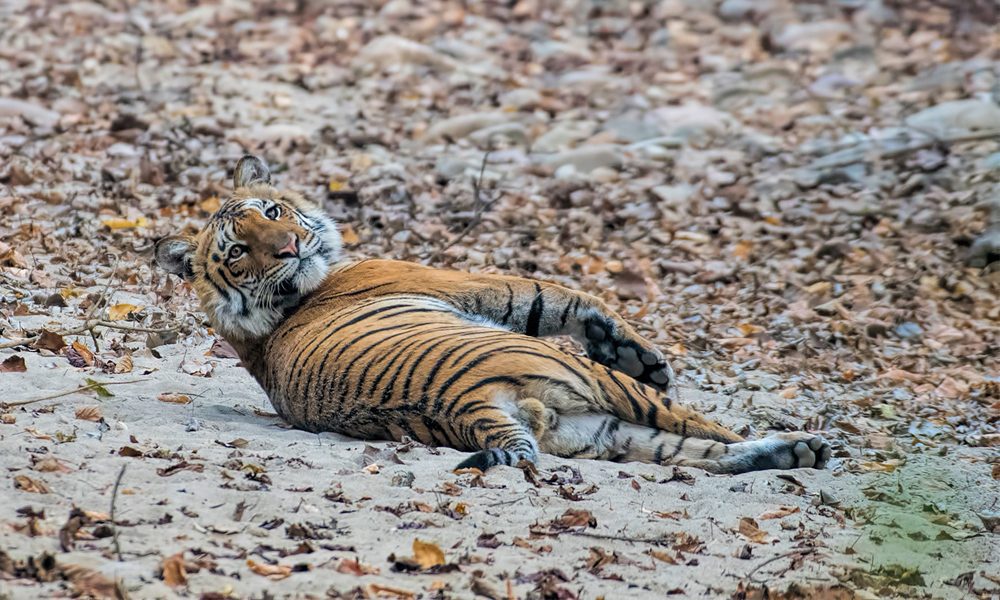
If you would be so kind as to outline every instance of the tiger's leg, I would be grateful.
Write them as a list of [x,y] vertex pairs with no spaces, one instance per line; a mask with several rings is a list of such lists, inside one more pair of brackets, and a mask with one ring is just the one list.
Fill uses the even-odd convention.
[[622,318],[597,297],[553,284],[514,277],[494,275],[477,275],[463,282],[453,282],[453,289],[441,297],[458,308],[472,320],[479,320],[530,336],[569,335],[584,346],[589,357],[599,363],[622,372],[639,381],[665,392],[674,384],[674,373],[662,352],[642,337]]
[[624,462],[636,461],[697,467],[714,473],[739,473],[756,470],[806,467],[823,468],[830,455],[830,449],[821,438],[802,432],[779,434],[760,440],[727,444],[717,441],[683,436],[623,421],[617,417],[592,413],[566,415],[556,415],[539,441],[541,451],[564,457],[600,459]]
[[[522,409],[515,409],[512,414],[499,406],[489,406],[486,402],[471,400],[456,409],[455,413],[445,426],[458,438],[456,446],[479,450],[458,464],[457,468],[477,468],[484,471],[496,465],[517,466],[521,461],[538,462],[538,444],[532,432],[521,420],[529,420],[541,414],[533,406],[528,408],[527,416]],[[476,407],[472,410],[462,411],[466,407]]]

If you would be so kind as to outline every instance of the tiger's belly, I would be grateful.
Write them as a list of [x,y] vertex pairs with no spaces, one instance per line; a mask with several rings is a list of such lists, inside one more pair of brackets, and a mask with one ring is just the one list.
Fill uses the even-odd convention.
[[[367,300],[309,320],[290,319],[271,336],[265,352],[264,372],[260,380],[278,414],[295,427],[311,431],[332,431],[363,439],[399,439],[404,435],[428,444],[472,447],[447,432],[448,420],[472,400],[511,404],[528,387],[537,387],[549,379],[572,385],[579,376],[566,362],[569,357],[550,344],[531,337],[472,322],[438,299],[414,295],[394,295]],[[584,392],[588,385],[584,380],[577,385]]]

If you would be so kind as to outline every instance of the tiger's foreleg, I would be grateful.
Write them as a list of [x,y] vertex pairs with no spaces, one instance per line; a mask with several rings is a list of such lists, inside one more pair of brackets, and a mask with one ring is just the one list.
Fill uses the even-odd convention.
[[589,358],[601,364],[624,373],[642,383],[666,392],[674,384],[674,373],[662,352],[642,337],[622,318],[597,297],[553,284],[506,276],[481,275],[461,285],[458,290],[447,298],[472,320],[482,320],[522,334],[533,336],[569,335],[584,346]]

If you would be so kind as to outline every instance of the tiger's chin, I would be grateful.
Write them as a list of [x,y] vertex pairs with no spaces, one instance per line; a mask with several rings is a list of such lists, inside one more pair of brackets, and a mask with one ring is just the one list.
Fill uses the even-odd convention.
[[246,305],[241,302],[218,302],[211,310],[210,314],[214,314],[213,325],[228,341],[248,341],[269,336],[285,318],[289,312],[300,304],[303,298],[321,286],[330,270],[330,260],[336,253],[324,249],[300,260],[296,270],[282,281],[268,299],[257,297],[250,298]]

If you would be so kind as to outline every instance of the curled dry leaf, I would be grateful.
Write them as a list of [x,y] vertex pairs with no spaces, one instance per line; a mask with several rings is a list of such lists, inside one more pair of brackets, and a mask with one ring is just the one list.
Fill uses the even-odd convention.
[[67,345],[62,335],[43,329],[39,335],[38,339],[32,344],[35,348],[54,352],[59,352]]
[[161,564],[162,574],[162,578],[165,584],[171,587],[176,587],[186,585],[187,581],[186,572],[183,556],[184,552],[181,552],[164,558]]
[[51,492],[51,490],[47,484],[43,481],[31,478],[25,475],[16,475],[14,478],[14,484],[15,488],[30,493],[47,494]]
[[365,587],[366,598],[382,598],[391,597],[403,600],[415,600],[417,597],[415,593],[399,588],[382,584],[372,583]]
[[192,402],[191,397],[183,394],[175,393],[169,393],[165,392],[158,395],[157,400],[167,403],[180,404],[188,404]]
[[[72,343],[67,351],[67,357],[70,358],[70,361],[74,366],[93,366],[95,362],[95,357],[92,351],[90,351],[88,347],[78,341],[71,342]],[[78,357],[79,361],[83,361],[83,365],[80,365],[73,359]],[[75,357],[70,354],[70,350],[75,353]]]
[[8,413],[3,413],[5,414],[0,414],[0,423],[5,424],[16,424],[16,416],[12,414]]
[[747,517],[745,517],[740,519],[738,530],[740,534],[755,543],[764,543],[767,538],[767,533],[760,529],[754,519]]
[[118,374],[123,374],[132,372],[134,365],[132,357],[126,354],[114,362],[113,373]]
[[76,409],[75,414],[76,419],[97,422],[102,419],[102,412],[100,406],[84,406]]
[[247,566],[256,574],[267,577],[273,580],[280,580],[289,577],[293,571],[292,567],[283,565],[272,565],[256,562],[251,559],[247,559]]
[[415,561],[425,570],[445,564],[445,556],[440,547],[431,542],[425,542],[419,539],[415,538],[412,547]]

